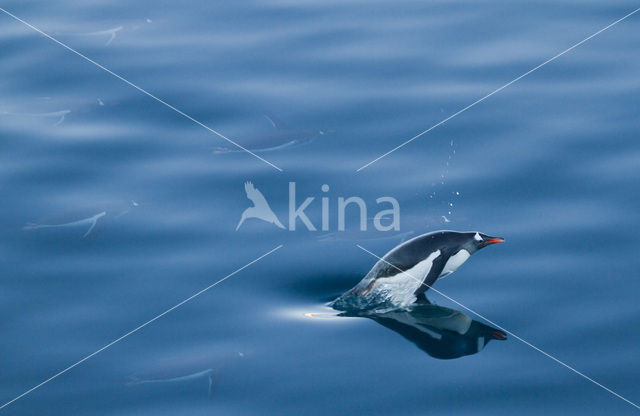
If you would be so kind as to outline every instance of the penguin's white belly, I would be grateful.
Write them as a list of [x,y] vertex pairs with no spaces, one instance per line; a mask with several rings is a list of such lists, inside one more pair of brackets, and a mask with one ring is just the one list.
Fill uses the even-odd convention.
[[440,277],[444,277],[452,273],[458,269],[470,256],[469,252],[463,249],[462,248],[459,252],[449,258],[446,263],[440,276]]
[[433,265],[433,261],[442,253],[438,250],[432,253],[425,259],[403,273],[399,273],[393,276],[388,277],[378,278],[376,282],[374,291],[385,294],[388,300],[394,304],[400,306],[405,306],[414,302],[416,298],[414,293],[421,285],[431,269]]

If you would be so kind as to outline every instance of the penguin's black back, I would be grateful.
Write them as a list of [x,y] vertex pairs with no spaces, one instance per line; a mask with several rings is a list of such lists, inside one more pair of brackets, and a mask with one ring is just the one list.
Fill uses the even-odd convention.
[[[440,250],[440,255],[435,259],[431,270],[435,273],[438,268],[436,279],[439,275],[447,261],[451,256],[457,253],[468,240],[467,234],[453,231],[435,231],[414,238],[393,249],[383,257],[373,269],[371,277],[375,279],[379,278],[390,277],[402,272],[410,269],[433,253]],[[424,282],[429,285],[434,282]]]

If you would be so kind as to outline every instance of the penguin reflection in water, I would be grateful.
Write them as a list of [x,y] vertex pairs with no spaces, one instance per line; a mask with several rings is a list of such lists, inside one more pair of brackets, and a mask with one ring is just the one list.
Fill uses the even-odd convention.
[[344,313],[340,316],[364,317],[370,319],[399,334],[432,357],[440,359],[453,359],[478,353],[492,340],[507,340],[507,335],[502,331],[474,320],[460,311],[432,304],[424,300],[406,308],[396,309],[378,313]]
[[432,286],[438,278],[444,277],[456,271],[472,254],[489,245],[505,242],[502,238],[489,236],[479,232],[436,231],[419,236],[399,245],[383,256],[356,286],[332,302],[331,306],[335,309],[345,311],[381,311],[410,306],[419,299],[424,299],[424,292]]

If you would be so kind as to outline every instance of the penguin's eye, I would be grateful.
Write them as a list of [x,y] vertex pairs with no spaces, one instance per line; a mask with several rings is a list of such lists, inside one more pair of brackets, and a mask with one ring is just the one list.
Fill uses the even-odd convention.
[[477,241],[483,241],[482,237],[478,234],[480,233],[476,233],[474,236],[474,239]]

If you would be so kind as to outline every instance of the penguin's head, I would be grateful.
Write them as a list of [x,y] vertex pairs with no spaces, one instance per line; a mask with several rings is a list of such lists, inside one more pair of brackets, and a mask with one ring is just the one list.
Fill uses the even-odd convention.
[[494,237],[478,232],[471,232],[466,234],[468,240],[465,245],[468,251],[472,254],[477,251],[489,245],[499,243],[503,243],[505,240],[499,237]]

